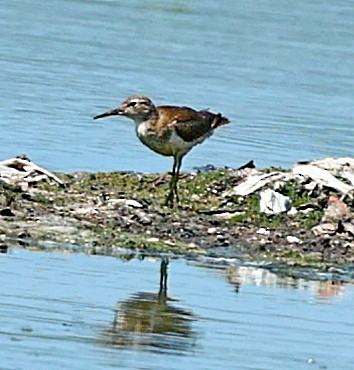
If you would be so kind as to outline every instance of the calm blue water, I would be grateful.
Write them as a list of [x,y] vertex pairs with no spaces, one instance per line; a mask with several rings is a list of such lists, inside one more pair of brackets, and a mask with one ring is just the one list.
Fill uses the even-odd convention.
[[260,167],[275,165],[290,167],[294,161],[332,156],[353,155],[354,137],[354,14],[352,1],[300,0],[295,2],[268,0],[257,2],[250,0],[240,1],[134,0],[111,1],[57,0],[48,1],[13,0],[0,3],[0,87],[1,132],[0,160],[22,153],[50,170],[103,170],[133,170],[147,172],[168,171],[172,160],[158,156],[141,145],[136,138],[131,121],[113,118],[97,122],[92,121],[93,115],[116,106],[131,93],[145,93],[158,104],[178,104],[224,112],[234,123],[219,130],[212,139],[192,151],[183,165],[186,170],[209,163],[219,166],[239,166],[251,159]]
[[26,251],[12,248],[8,254],[0,254],[0,318],[0,369],[152,369],[198,369],[329,370],[352,370],[354,361],[353,343],[354,339],[354,289],[352,285],[324,281],[320,282],[283,278],[261,269],[242,267],[212,270],[188,264],[182,260],[170,260],[167,299],[158,301],[159,261],[151,260],[123,262],[116,258]]
[[[0,160],[22,153],[49,170],[75,171],[132,170],[146,172],[163,172],[171,169],[171,160],[157,155],[142,146],[135,136],[132,123],[124,119],[91,120],[94,115],[117,105],[130,94],[145,93],[157,104],[177,104],[223,112],[233,123],[217,131],[213,138],[192,151],[183,164],[185,170],[211,163],[217,166],[239,166],[253,158],[259,167],[273,165],[290,167],[294,161],[332,156],[353,156],[354,138],[354,14],[352,1],[304,0],[293,2],[278,0],[253,1],[121,0],[78,1],[70,0],[12,0],[0,2],[0,141]],[[10,254],[0,255],[0,369],[218,369],[342,369],[353,369],[354,294],[353,285],[285,280],[262,270],[208,270],[178,261],[171,263],[168,296],[172,300],[161,299],[157,287],[158,262],[124,262],[111,258],[34,253],[13,249]],[[160,333],[149,334],[147,329],[155,323]]]

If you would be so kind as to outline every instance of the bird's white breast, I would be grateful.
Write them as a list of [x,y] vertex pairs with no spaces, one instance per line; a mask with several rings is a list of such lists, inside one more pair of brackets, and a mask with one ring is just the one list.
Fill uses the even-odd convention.
[[143,137],[147,136],[148,128],[144,121],[139,123],[136,123],[136,132],[139,138],[143,138]]
[[201,137],[193,141],[189,142],[184,141],[176,132],[175,130],[171,130],[170,135],[161,137],[156,131],[150,128],[146,122],[136,123],[136,131],[137,135],[142,143],[147,146],[152,150],[160,154],[168,156],[173,156],[178,153],[183,154],[187,153],[191,148],[197,144],[201,143],[209,134]]

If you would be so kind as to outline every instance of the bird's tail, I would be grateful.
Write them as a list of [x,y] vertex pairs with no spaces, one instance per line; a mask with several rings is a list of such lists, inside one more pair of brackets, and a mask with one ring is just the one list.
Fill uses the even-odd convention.
[[211,124],[211,127],[214,129],[220,126],[225,125],[231,122],[230,121],[227,117],[226,117],[219,113],[215,115]]
[[208,111],[209,110],[204,110],[199,112],[204,115],[204,116],[209,123],[211,129],[215,129],[220,126],[230,123],[229,119],[221,114],[220,113],[216,114],[213,113]]

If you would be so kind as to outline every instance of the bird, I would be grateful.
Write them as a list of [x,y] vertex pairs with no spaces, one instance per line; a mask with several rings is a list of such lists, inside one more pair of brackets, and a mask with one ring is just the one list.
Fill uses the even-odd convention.
[[179,203],[179,199],[177,185],[178,180],[183,158],[194,146],[201,143],[207,138],[211,136],[216,128],[227,124],[231,121],[220,113],[215,114],[207,110],[202,110],[198,111],[192,108],[185,106],[179,106],[167,105],[155,106],[151,99],[143,95],[134,95],[127,98],[118,108],[96,115],[93,119],[99,119],[111,116],[124,116],[134,121],[136,133],[142,143],[153,151],[161,155],[173,157],[173,161],[172,174],[169,186],[169,192],[166,198],[165,205],[171,208],[175,205]]

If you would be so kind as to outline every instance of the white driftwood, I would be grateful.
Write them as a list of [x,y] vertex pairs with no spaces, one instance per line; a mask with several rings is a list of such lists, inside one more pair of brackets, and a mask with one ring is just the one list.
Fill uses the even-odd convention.
[[292,207],[291,202],[289,198],[271,189],[266,189],[260,193],[260,212],[268,214],[275,214],[284,213],[290,211]]
[[327,170],[318,167],[313,165],[298,165],[293,168],[293,173],[297,175],[307,176],[319,184],[325,186],[329,187],[345,194],[353,190],[354,190],[354,187],[347,184],[339,180],[335,177]]
[[312,161],[306,164],[314,165],[329,171],[333,174],[336,175],[341,175],[342,172],[346,170],[349,171],[354,172],[354,158],[348,157],[342,157],[338,158],[325,158],[320,160]]
[[354,186],[354,172],[344,171],[343,171],[341,175],[345,178]]
[[250,176],[244,181],[238,185],[233,188],[230,193],[235,195],[246,196],[253,193],[259,189],[272,182],[281,180],[286,178],[287,174],[275,171],[270,173]]
[[30,160],[16,157],[0,162],[0,179],[6,183],[15,185],[16,184],[21,186],[29,183],[36,182],[40,181],[44,179],[51,180],[60,185],[65,184],[57,176],[32,162]]
[[339,158],[325,158],[320,160],[312,161],[308,162],[307,165],[313,165],[329,171],[332,175],[341,177],[347,179],[354,186],[354,158],[348,157],[341,157]]

